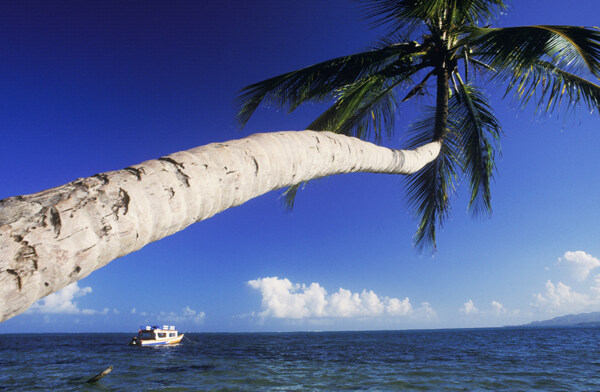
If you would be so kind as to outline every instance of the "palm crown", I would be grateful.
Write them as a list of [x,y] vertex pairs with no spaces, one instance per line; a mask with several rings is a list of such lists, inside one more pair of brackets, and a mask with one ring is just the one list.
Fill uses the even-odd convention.
[[[484,80],[505,85],[505,95],[511,94],[524,105],[533,100],[538,109],[553,110],[562,106],[568,109],[583,105],[592,111],[600,107],[600,87],[591,81],[600,77],[600,31],[583,27],[543,25],[499,28],[479,27],[491,22],[495,14],[505,8],[502,0],[359,0],[369,17],[377,23],[390,26],[390,33],[372,50],[329,60],[295,71],[289,72],[248,86],[240,92],[238,120],[243,127],[261,103],[269,103],[291,111],[306,102],[334,102],[327,110],[309,125],[308,129],[325,130],[380,142],[384,136],[390,137],[395,129],[395,112],[400,104],[431,89],[435,89],[435,99],[410,126],[410,148],[432,141],[441,141],[442,147],[436,159],[419,172],[408,177],[407,190],[409,202],[419,220],[414,244],[420,249],[425,245],[435,246],[436,228],[442,225],[449,212],[450,200],[460,176],[466,177],[470,186],[469,209],[475,213],[491,213],[490,181],[493,175],[501,128],[482,89],[473,82]],[[291,207],[298,185],[287,190],[287,202]]]

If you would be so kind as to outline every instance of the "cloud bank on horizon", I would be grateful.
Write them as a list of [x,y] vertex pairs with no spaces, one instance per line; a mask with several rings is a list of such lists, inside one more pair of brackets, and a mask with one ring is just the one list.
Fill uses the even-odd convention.
[[[422,302],[415,307],[408,297],[400,298],[390,297],[375,293],[373,290],[364,289],[360,292],[355,292],[342,288],[330,293],[320,284],[316,282],[309,284],[295,283],[286,278],[272,277],[264,277],[246,282],[247,286],[261,294],[261,310],[250,313],[263,320],[271,319],[306,320],[318,323],[330,320],[410,320],[428,321],[440,319],[438,314],[427,300]],[[567,273],[562,275],[566,280],[570,277],[583,287],[577,290],[560,280],[556,283],[549,279],[545,282],[543,291],[534,294],[528,311],[531,317],[546,315],[553,316],[597,310],[600,305],[600,273],[593,276],[593,271],[600,266],[599,259],[583,251],[567,251],[558,260],[556,266],[566,269]],[[93,292],[91,286],[81,287],[75,282],[33,304],[25,314],[93,316],[101,316],[112,317],[122,312],[117,309],[106,307],[102,309],[90,309],[79,305],[79,300]],[[190,325],[203,325],[207,317],[206,312],[195,310],[186,305],[181,311],[143,311],[133,308],[128,313],[144,322],[186,323]],[[476,319],[507,317],[524,314],[520,309],[508,309],[499,301],[493,300],[488,307],[480,308],[473,299],[467,299],[456,313],[463,318]]]
[[425,318],[435,318],[435,312],[427,302],[422,303],[419,308],[414,308],[407,296],[403,299],[378,296],[373,290],[364,290],[360,293],[353,293],[349,290],[341,288],[336,292],[330,294],[318,283],[305,284],[293,283],[286,278],[268,277],[246,282],[250,287],[259,291],[262,296],[262,305],[264,310],[256,315],[265,317],[296,319],[317,318],[351,318],[419,316]]
[[[93,292],[91,287],[79,287],[78,282],[74,282],[60,290],[45,297],[36,302],[25,312],[26,314],[65,315],[78,315],[89,316],[98,315],[119,314],[120,310],[106,308],[99,310],[80,308],[77,301],[74,299],[83,297]],[[179,312],[169,311],[170,312],[162,311],[155,313],[143,311],[139,313],[135,307],[128,313],[142,318],[144,322],[151,323],[157,320],[167,323],[178,323],[182,322],[196,324],[203,324],[205,317],[205,312],[193,310],[188,305]]]
[[558,315],[583,312],[596,311],[600,305],[600,274],[594,275],[589,283],[589,278],[592,271],[600,266],[600,260],[593,256],[583,251],[567,251],[563,256],[558,259],[558,265],[567,268],[577,283],[588,286],[586,292],[579,292],[561,281],[555,284],[550,280],[546,281],[544,291],[533,295],[532,307],[540,312]]

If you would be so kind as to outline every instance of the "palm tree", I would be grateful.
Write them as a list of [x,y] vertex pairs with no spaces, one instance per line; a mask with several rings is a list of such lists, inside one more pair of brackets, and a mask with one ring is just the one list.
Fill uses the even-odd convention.
[[[372,50],[329,60],[298,70],[286,73],[246,87],[240,93],[238,119],[243,127],[261,104],[268,103],[290,111],[307,102],[334,102],[327,110],[309,125],[308,129],[334,132],[380,143],[386,135],[389,139],[395,130],[395,112],[401,104],[434,88],[435,99],[410,126],[410,148],[430,142],[440,142],[440,154],[422,170],[407,178],[407,193],[409,202],[419,220],[414,240],[419,249],[430,244],[435,249],[436,228],[442,225],[449,211],[451,197],[461,177],[466,177],[470,187],[469,209],[475,214],[491,212],[490,182],[493,177],[499,138],[502,131],[481,85],[504,86],[504,95],[513,95],[523,106],[532,100],[538,109],[551,111],[563,106],[569,109],[584,105],[592,112],[600,107],[600,87],[588,78],[600,76],[600,31],[583,27],[542,25],[500,28],[488,27],[495,15],[506,7],[502,0],[359,0],[368,16],[378,24],[389,26],[389,34]],[[286,190],[286,202],[291,208],[297,189],[297,185]]]

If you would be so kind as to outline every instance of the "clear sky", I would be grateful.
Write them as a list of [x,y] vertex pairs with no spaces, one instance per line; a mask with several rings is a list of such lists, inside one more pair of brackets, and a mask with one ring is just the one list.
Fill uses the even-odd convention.
[[[410,244],[417,224],[407,208],[402,178],[389,175],[357,174],[332,177],[310,183],[299,195],[292,213],[283,210],[278,190],[227,211],[109,264],[81,281],[35,304],[29,311],[0,324],[0,332],[88,332],[135,331],[141,323],[175,323],[182,331],[246,331],[331,330],[484,327],[523,323],[571,313],[600,311],[600,153],[599,113],[556,114],[544,120],[529,110],[520,111],[493,88],[490,97],[505,133],[493,188],[493,216],[488,219],[470,219],[464,188],[456,196],[452,216],[438,235],[438,253],[417,253]],[[0,4],[0,198],[36,192],[86,176],[117,169],[207,143],[243,137],[256,132],[304,129],[323,107],[309,106],[289,115],[264,106],[242,131],[235,126],[233,102],[237,91],[248,84],[307,65],[368,48],[379,37],[351,0],[304,1],[256,0],[51,2],[9,1]],[[598,25],[599,1],[516,0],[497,23],[502,26],[542,24]],[[399,129],[389,146],[402,147],[403,127],[418,115],[417,107],[407,103],[399,114]]]

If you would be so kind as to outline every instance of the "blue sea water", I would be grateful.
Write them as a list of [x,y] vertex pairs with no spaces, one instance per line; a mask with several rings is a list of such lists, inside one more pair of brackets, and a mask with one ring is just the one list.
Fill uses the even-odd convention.
[[[126,345],[133,334],[0,334],[0,390],[15,391],[343,391],[600,391],[600,328],[556,328],[500,329],[404,331],[224,334],[186,334],[183,344],[172,347],[132,347]],[[85,384],[86,380],[103,370],[113,364],[113,371],[95,384]]]

